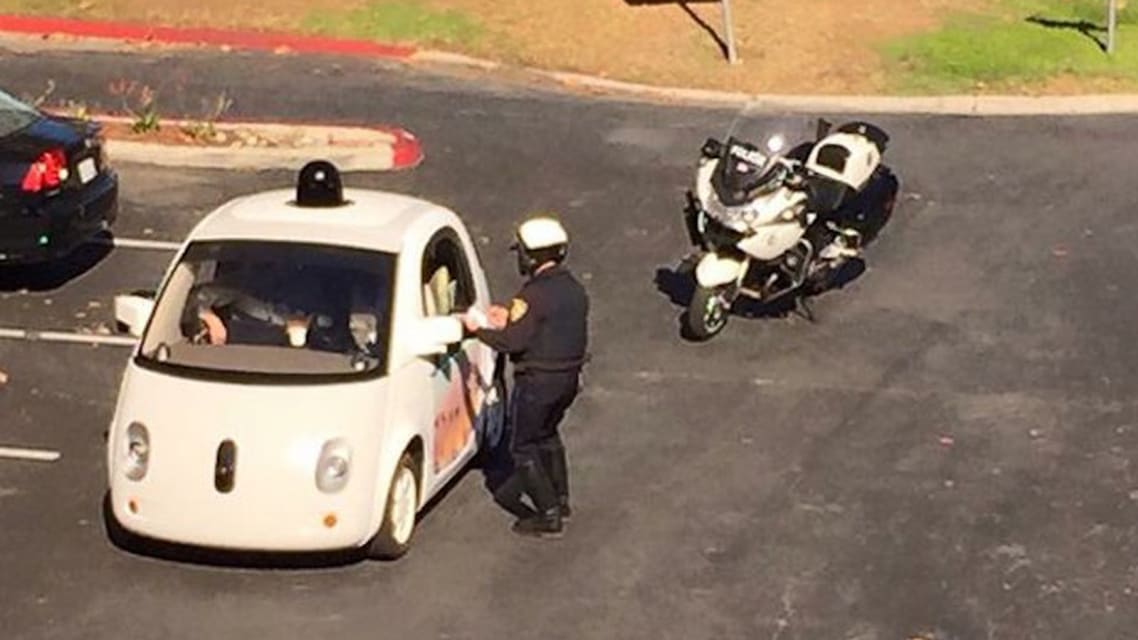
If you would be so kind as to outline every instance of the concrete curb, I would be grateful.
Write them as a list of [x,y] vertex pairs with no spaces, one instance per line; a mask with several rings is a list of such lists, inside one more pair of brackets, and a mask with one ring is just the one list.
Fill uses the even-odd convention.
[[[247,122],[224,122],[214,124],[215,129],[237,138],[237,132],[245,132],[265,139],[291,144],[283,147],[262,147],[236,144],[229,147],[178,145],[117,139],[111,136],[107,141],[107,152],[112,161],[187,168],[276,169],[298,170],[307,162],[316,159],[328,160],[344,171],[396,171],[415,167],[423,160],[423,153],[418,139],[411,133],[399,128],[338,127],[302,124]],[[129,124],[132,119],[113,116],[91,116],[96,122]],[[179,127],[193,123],[185,120],[164,121],[166,127]]]
[[42,41],[55,34],[78,38],[78,48],[90,48],[95,43],[125,42],[151,46],[156,44],[266,50],[278,53],[311,53],[349,55],[392,60],[404,64],[431,64],[476,68],[487,72],[518,71],[567,90],[624,99],[746,109],[756,113],[814,114],[825,113],[856,114],[912,114],[962,116],[1101,115],[1138,113],[1138,94],[1111,94],[1074,96],[950,95],[946,96],[770,95],[683,88],[663,87],[607,79],[583,74],[514,66],[455,53],[356,40],[219,29],[188,29],[132,24],[7,15],[0,15],[0,33],[27,38],[20,48],[34,51],[44,47]]
[[[568,89],[604,95],[619,95],[645,101],[694,104],[745,109],[755,113],[816,114],[825,113],[848,114],[895,114],[968,116],[1099,115],[1138,113],[1138,94],[1103,94],[1072,96],[957,95],[929,96],[817,95],[750,94],[738,92],[654,86],[596,77],[585,74],[521,67],[520,70]],[[411,63],[451,64],[493,71],[511,69],[508,65],[467,56],[429,50],[418,50],[406,60]]]
[[543,72],[555,81],[565,86],[597,91],[617,92],[660,100],[736,107],[759,113],[804,113],[952,115],[964,116],[1095,115],[1138,113],[1138,94],[1107,94],[1076,96],[1005,96],[983,95],[900,96],[754,95],[735,92],[659,87],[610,80],[579,74],[559,72]]
[[434,50],[417,50],[406,58],[407,61],[471,67],[492,71],[500,69],[504,67],[503,63],[474,57],[463,54]]

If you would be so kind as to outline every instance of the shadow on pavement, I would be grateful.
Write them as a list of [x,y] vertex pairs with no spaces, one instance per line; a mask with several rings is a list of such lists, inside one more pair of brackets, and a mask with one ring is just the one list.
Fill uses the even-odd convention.
[[0,267],[0,291],[6,292],[27,291],[39,292],[55,290],[90,271],[106,258],[112,250],[111,236],[106,234],[80,246],[70,253],[53,261],[40,264],[16,265]]

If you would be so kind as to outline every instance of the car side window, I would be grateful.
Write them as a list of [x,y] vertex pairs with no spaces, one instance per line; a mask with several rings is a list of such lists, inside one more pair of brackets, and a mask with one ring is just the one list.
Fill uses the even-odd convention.
[[447,228],[438,232],[428,244],[424,252],[421,282],[423,295],[423,307],[425,315],[446,315],[465,312],[475,301],[475,293],[469,263],[458,237],[453,229]]

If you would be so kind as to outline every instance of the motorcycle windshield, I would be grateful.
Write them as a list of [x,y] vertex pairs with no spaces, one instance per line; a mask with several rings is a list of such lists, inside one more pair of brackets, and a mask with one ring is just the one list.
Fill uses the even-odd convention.
[[794,116],[774,116],[763,112],[757,105],[745,107],[709,131],[709,135],[721,143],[720,149],[722,153],[749,160],[752,165],[761,166],[773,157],[800,163],[805,161],[815,141],[820,138],[819,131],[820,121]]
[[803,166],[818,135],[818,122],[795,116],[773,116],[756,107],[747,106],[723,121],[719,131],[712,130],[700,153],[715,165],[701,164],[702,172],[697,177],[701,199],[708,215],[736,230],[743,231],[765,224],[780,213],[770,209],[786,205],[775,196],[787,189],[798,191],[802,188]]
[[738,206],[780,187],[785,176],[785,168],[772,157],[762,153],[755,145],[733,139],[728,141],[712,179],[712,185],[720,201],[727,206]]

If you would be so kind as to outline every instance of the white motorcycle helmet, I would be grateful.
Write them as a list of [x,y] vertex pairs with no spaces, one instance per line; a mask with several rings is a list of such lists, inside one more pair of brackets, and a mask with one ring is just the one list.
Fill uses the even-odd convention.
[[511,247],[517,254],[519,273],[524,276],[531,276],[539,266],[548,262],[560,263],[566,258],[569,239],[566,230],[554,217],[542,215],[528,219],[519,226],[516,233],[516,241]]

